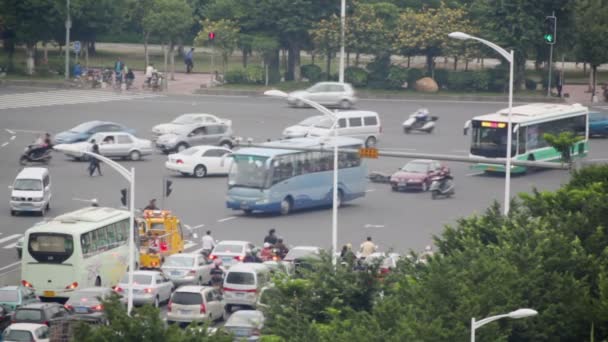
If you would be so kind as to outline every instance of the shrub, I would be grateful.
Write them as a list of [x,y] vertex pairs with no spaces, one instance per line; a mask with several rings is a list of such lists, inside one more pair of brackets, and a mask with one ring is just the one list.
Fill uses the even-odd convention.
[[313,64],[307,64],[301,66],[301,76],[308,79],[311,82],[317,82],[321,80],[322,69],[317,65]]
[[241,68],[240,69],[236,69],[227,71],[224,76],[224,79],[226,83],[234,83],[232,84],[240,83],[244,83],[247,79],[247,73],[245,69]]
[[[386,87],[390,89],[401,89],[404,83],[408,82],[408,69],[397,65],[392,65],[389,70],[389,73],[386,79]],[[412,87],[412,84],[408,83],[408,87]]]
[[376,56],[373,61],[372,61],[366,65],[366,68],[369,72],[369,81],[375,81],[384,82],[388,76],[390,67],[391,66],[390,61],[390,54],[381,54],[383,55]]
[[485,71],[475,71],[472,73],[472,77],[470,87],[475,90],[478,91],[487,91],[489,87],[490,79],[490,75]]
[[407,76],[408,88],[413,89],[417,80],[418,80],[424,76],[424,74],[422,70],[414,68],[412,68],[407,71]]
[[495,91],[504,92],[506,89],[508,82],[507,83],[508,77],[508,73],[509,71],[507,66],[503,65],[500,65],[492,69],[489,69],[485,72],[488,72],[490,78],[489,83],[489,87],[488,87],[490,91]]
[[265,73],[264,68],[258,65],[249,65],[246,69],[246,79],[247,83],[259,84],[263,84],[265,80]]
[[537,82],[531,79],[526,79],[525,82],[525,86],[527,90],[536,90],[537,86]]
[[356,87],[365,87],[368,82],[368,75],[367,71],[362,68],[358,67],[349,67],[345,69],[344,77],[346,82],[350,83]]
[[434,79],[438,85],[439,89],[447,87],[448,81],[448,77],[449,71],[446,69],[435,69],[434,72]]
[[468,90],[472,89],[473,77],[473,72],[467,71],[462,72],[458,71],[450,72],[449,71],[448,76],[447,85],[450,90]]

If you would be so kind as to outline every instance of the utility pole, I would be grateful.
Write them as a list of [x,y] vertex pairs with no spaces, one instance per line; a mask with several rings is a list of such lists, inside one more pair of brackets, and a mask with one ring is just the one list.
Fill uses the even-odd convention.
[[66,20],[65,24],[66,30],[66,36],[65,41],[66,39],[65,48],[65,80],[68,81],[69,79],[70,73],[69,69],[70,41],[70,31],[71,27],[70,10],[70,0],[66,0],[67,17]]
[[556,29],[557,19],[555,16],[555,12],[553,11],[551,16],[547,16],[545,19],[546,31],[544,37],[545,40],[550,46],[549,68],[547,92],[547,96],[551,95],[552,69],[553,49],[556,39]]

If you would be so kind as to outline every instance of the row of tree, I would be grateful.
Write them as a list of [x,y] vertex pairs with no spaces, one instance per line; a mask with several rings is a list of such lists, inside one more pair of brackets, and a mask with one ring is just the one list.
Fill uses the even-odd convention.
[[[491,50],[474,43],[467,44],[449,39],[446,34],[453,31],[462,31],[481,36],[515,52],[517,83],[524,81],[525,61],[533,58],[538,65],[548,59],[548,46],[543,42],[544,17],[553,13],[558,17],[557,54],[565,54],[570,59],[588,63],[595,69],[602,63],[608,62],[608,42],[604,37],[608,29],[608,4],[601,0],[528,0],[524,1],[446,0],[347,0],[346,47],[349,54],[353,53],[357,64],[361,54],[373,55],[376,61],[382,61],[380,71],[387,72],[391,55],[413,56],[426,55],[428,71],[431,75],[436,56],[452,56],[466,60],[474,56],[496,56]],[[285,80],[299,79],[300,51],[323,54],[329,62],[338,49],[340,36],[339,13],[339,2],[326,0],[71,0],[72,37],[85,43],[92,51],[97,37],[102,34],[126,32],[137,34],[146,46],[150,39],[165,44],[171,59],[174,49],[193,42],[198,45],[211,44],[221,52],[224,61],[237,48],[243,52],[243,63],[247,65],[247,57],[254,51],[261,54],[265,63],[269,65],[272,75],[278,75],[280,50],[287,51]],[[65,2],[57,0],[4,0],[0,5],[0,24],[5,50],[12,54],[15,44],[23,44],[31,57],[35,43],[53,41],[62,44],[64,40],[66,9]],[[211,43],[206,34],[211,31],[217,34]]]

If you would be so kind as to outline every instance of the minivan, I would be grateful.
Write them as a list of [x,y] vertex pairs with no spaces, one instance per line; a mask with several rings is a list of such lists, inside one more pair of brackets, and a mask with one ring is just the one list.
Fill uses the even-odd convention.
[[26,167],[17,176],[12,186],[8,186],[11,191],[10,208],[12,217],[20,212],[38,212],[42,217],[50,209],[51,193],[51,182],[49,172],[47,168],[39,167]]
[[167,320],[168,324],[177,323],[190,323],[194,321],[201,321],[206,320],[213,321],[225,319],[227,316],[224,307],[223,297],[219,289],[213,287],[203,286],[195,286],[187,285],[179,288],[173,293],[168,305]]
[[[378,141],[382,131],[381,123],[378,113],[370,111],[351,110],[353,111],[339,111],[334,113],[338,119],[337,128],[337,135],[342,136],[347,136],[361,139],[365,141],[365,147],[374,147]],[[309,136],[326,136],[335,134],[332,129],[333,121],[332,120],[322,121],[309,130]]]
[[255,308],[259,294],[263,288],[270,282],[270,271],[268,267],[262,264],[254,263],[243,263],[232,266],[227,273],[223,285],[224,299],[226,306],[226,311],[230,313],[233,306],[245,306]]

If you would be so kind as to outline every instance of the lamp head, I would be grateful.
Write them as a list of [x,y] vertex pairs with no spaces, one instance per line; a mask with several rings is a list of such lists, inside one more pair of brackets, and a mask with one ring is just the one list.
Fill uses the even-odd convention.
[[538,314],[538,312],[532,309],[525,308],[523,309],[519,309],[515,311],[510,312],[508,315],[509,318],[516,319],[523,318],[536,315]]
[[470,35],[462,32],[460,32],[456,31],[458,32],[453,32],[448,34],[449,37],[452,38],[462,40],[466,40],[472,38]]
[[264,92],[264,95],[268,96],[279,97],[288,97],[288,94],[285,92],[279,90],[273,89],[272,90],[268,90]]

